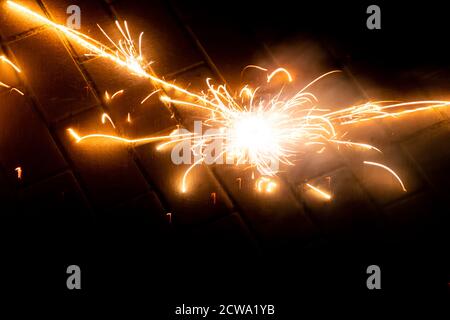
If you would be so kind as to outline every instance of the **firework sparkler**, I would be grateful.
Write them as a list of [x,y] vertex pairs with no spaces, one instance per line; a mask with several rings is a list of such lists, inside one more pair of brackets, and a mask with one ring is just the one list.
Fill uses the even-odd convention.
[[[161,150],[167,146],[187,141],[192,142],[191,149],[195,160],[185,172],[181,180],[181,191],[187,192],[187,177],[195,166],[205,163],[214,144],[220,141],[220,151],[214,153],[213,160],[226,159],[225,163],[232,163],[241,167],[254,169],[261,175],[256,181],[256,191],[270,193],[276,189],[276,184],[271,178],[280,171],[279,165],[286,166],[293,165],[300,152],[307,146],[317,146],[316,152],[321,153],[327,147],[349,147],[368,152],[382,152],[377,147],[364,143],[345,140],[342,132],[345,125],[408,114],[434,108],[446,107],[450,105],[449,101],[420,101],[401,103],[369,102],[335,111],[319,108],[319,98],[307,90],[323,78],[339,72],[338,70],[329,72],[315,79],[296,93],[289,95],[280,90],[275,94],[269,94],[272,79],[278,74],[290,82],[295,81],[287,69],[279,68],[269,73],[268,69],[252,65],[245,68],[255,68],[267,73],[267,83],[255,88],[246,85],[234,95],[225,85],[214,85],[210,79],[206,79],[206,92],[195,93],[160,78],[151,72],[141,50],[143,32],[139,35],[137,43],[133,40],[127,22],[122,25],[116,21],[116,25],[123,38],[116,42],[100,28],[112,48],[79,32],[58,24],[12,1],[7,1],[9,7],[56,29],[87,50],[86,54],[102,57],[138,76],[148,79],[159,87],[142,100],[142,104],[153,95],[158,94],[162,102],[181,107],[200,109],[205,111],[204,125],[212,130],[202,134],[178,130],[166,135],[145,137],[132,139],[112,135],[96,134],[80,135],[72,129],[68,129],[69,133],[78,143],[93,138],[109,139],[128,144],[161,142],[156,149]],[[395,177],[403,191],[407,191],[401,179],[391,168],[376,162],[364,161],[364,164],[374,166],[387,171]],[[330,194],[308,183],[309,188],[326,200],[332,199]],[[115,127],[110,117],[105,114],[101,117],[104,124],[107,119]],[[107,95],[107,101],[124,92],[120,90],[112,96]],[[176,97],[168,92],[177,92]],[[129,113],[127,122],[131,122]]]
[[[6,57],[3,55],[1,55],[0,58],[0,63],[5,63],[15,70],[17,73],[21,73],[21,69],[10,60]],[[4,87],[11,90],[12,91],[14,91],[20,94],[20,95],[24,95],[24,93],[18,89],[11,86],[5,83],[0,81],[0,87]]]

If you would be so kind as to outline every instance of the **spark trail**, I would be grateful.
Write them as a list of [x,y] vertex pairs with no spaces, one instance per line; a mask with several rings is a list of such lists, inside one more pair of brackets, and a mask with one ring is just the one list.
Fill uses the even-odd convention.
[[[206,126],[216,129],[214,133],[204,134],[173,132],[167,135],[130,139],[113,135],[96,134],[80,135],[72,129],[68,129],[69,134],[78,142],[94,138],[108,139],[124,143],[147,143],[161,141],[157,149],[161,150],[166,146],[186,141],[193,141],[192,150],[197,159],[185,172],[182,178],[181,187],[182,192],[187,192],[186,182],[188,175],[196,165],[204,164],[212,144],[218,140],[222,141],[222,149],[217,158],[224,157],[233,159],[235,165],[256,169],[262,177],[257,180],[256,189],[260,192],[272,192],[276,187],[276,183],[271,179],[281,170],[277,165],[294,166],[295,158],[308,146],[315,145],[319,148],[316,153],[322,153],[324,149],[331,146],[352,148],[368,152],[382,152],[377,147],[361,142],[355,142],[343,139],[340,129],[346,125],[391,117],[399,117],[406,114],[450,106],[450,101],[419,101],[399,103],[369,102],[334,111],[319,108],[319,99],[312,93],[307,90],[323,78],[341,71],[335,70],[324,74],[315,79],[294,94],[285,94],[282,89],[273,95],[261,94],[261,87],[252,88],[246,84],[235,95],[224,85],[216,85],[206,78],[206,92],[196,93],[159,78],[151,72],[141,50],[142,46],[143,32],[139,35],[137,45],[133,40],[127,22],[122,25],[116,20],[116,26],[123,38],[115,41],[99,26],[109,43],[110,47],[84,34],[56,23],[12,1],[7,1],[7,5],[12,9],[56,29],[87,50],[86,54],[101,57],[114,64],[123,67],[136,76],[145,78],[161,87],[142,100],[141,104],[158,92],[161,101],[181,107],[203,110],[206,114],[203,122]],[[264,89],[270,88],[272,79],[279,74],[289,83],[294,81],[289,71],[284,68],[279,68],[269,73],[268,69],[258,66],[252,65],[245,68],[255,68],[268,74]],[[390,168],[382,164],[365,161],[365,164],[381,167],[393,175],[400,183],[402,190],[407,191],[399,176]],[[331,195],[307,183],[308,187],[327,200],[331,199]],[[166,93],[170,89],[177,93],[176,98]],[[104,116],[101,121],[109,120],[114,125],[110,117]]]

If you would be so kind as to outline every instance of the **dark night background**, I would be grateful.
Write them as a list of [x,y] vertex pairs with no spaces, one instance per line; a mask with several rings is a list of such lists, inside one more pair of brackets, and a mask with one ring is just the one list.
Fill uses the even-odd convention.
[[[13,83],[27,94],[22,97],[0,90],[0,196],[1,290],[8,299],[23,305],[14,312],[30,311],[27,302],[38,302],[38,309],[57,311],[56,305],[65,307],[61,316],[93,307],[104,314],[125,310],[129,319],[138,310],[149,319],[183,318],[173,316],[175,305],[276,304],[277,319],[300,319],[311,311],[317,316],[356,313],[362,319],[393,306],[401,315],[429,303],[449,306],[450,278],[449,250],[450,112],[447,108],[394,120],[384,120],[350,130],[349,137],[378,145],[385,152],[380,160],[398,169],[410,192],[403,194],[389,176],[369,174],[354,164],[362,158],[345,152],[326,153],[323,160],[308,154],[298,166],[280,175],[280,195],[265,198],[255,195],[250,185],[237,192],[235,180],[241,173],[226,168],[214,167],[197,169],[202,179],[195,194],[184,196],[174,191],[173,179],[182,172],[166,157],[157,155],[150,147],[99,146],[97,150],[76,147],[64,131],[70,126],[82,131],[105,130],[98,119],[102,112],[108,112],[117,124],[148,92],[148,83],[108,66],[99,59],[85,59],[80,48],[48,29],[9,13],[0,0],[0,50],[24,69],[21,75],[0,72],[0,82]],[[370,2],[316,1],[151,1],[99,0],[93,1],[40,0],[19,2],[39,10],[61,24],[65,21],[65,8],[72,3],[82,7],[82,31],[102,40],[94,24],[98,23],[111,32],[114,18],[127,19],[135,33],[145,31],[144,42],[158,75],[200,88],[207,76],[237,88],[242,68],[250,64],[289,68],[302,85],[328,70],[341,69],[344,75],[324,81],[318,88],[323,103],[343,106],[368,100],[450,100],[450,63],[448,51],[448,11],[443,2],[381,1]],[[136,110],[134,128],[121,123],[118,130],[136,137],[192,120],[189,115],[178,111],[176,119],[156,99],[147,110]],[[336,200],[327,205],[310,199],[301,185],[308,180],[323,183],[324,177],[332,177],[331,189]],[[66,290],[66,268],[73,263],[82,269],[82,290],[78,292]],[[380,265],[382,290],[366,290],[366,267],[372,264]],[[380,5],[382,30],[366,29],[366,7],[372,4]],[[105,89],[111,92],[124,88],[127,92],[115,106],[102,100]],[[21,164],[25,177],[18,182],[14,168]],[[211,204],[210,192],[217,192],[218,204]],[[172,223],[168,223],[165,213],[172,212]],[[365,312],[357,313],[357,306],[367,307]]]

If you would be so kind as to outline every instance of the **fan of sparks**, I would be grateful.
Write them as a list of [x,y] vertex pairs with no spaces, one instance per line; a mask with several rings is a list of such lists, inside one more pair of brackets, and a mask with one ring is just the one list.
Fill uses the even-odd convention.
[[[288,94],[278,88],[276,93],[268,94],[273,78],[283,79],[287,82],[293,82],[292,75],[283,67],[272,71],[252,65],[245,68],[255,68],[267,75],[266,82],[259,87],[244,86],[236,92],[230,92],[226,85],[216,85],[209,79],[205,80],[206,89],[200,93],[180,87],[157,76],[150,70],[150,65],[143,56],[141,48],[143,33],[139,35],[137,43],[132,37],[127,22],[121,24],[116,21],[116,25],[123,38],[115,41],[99,27],[108,42],[104,44],[84,34],[56,23],[12,1],[7,1],[9,7],[56,29],[87,50],[86,55],[92,55],[104,58],[139,77],[147,78],[157,89],[150,93],[143,102],[156,93],[164,104],[177,106],[181,108],[192,108],[205,110],[204,126],[217,129],[212,134],[199,134],[192,132],[176,130],[161,136],[140,137],[133,139],[113,135],[99,134],[81,135],[69,127],[68,132],[79,143],[93,138],[110,139],[130,144],[158,142],[157,149],[161,150],[165,147],[184,141],[192,141],[192,152],[196,157],[194,162],[185,172],[181,180],[181,191],[186,193],[188,175],[194,167],[205,162],[206,152],[211,144],[219,140],[223,146],[220,153],[215,155],[218,158],[232,159],[234,164],[246,169],[251,168],[259,173],[260,177],[255,184],[258,191],[270,192],[276,188],[276,183],[270,179],[278,173],[280,169],[277,164],[284,166],[292,166],[305,146],[317,145],[316,152],[321,153],[327,147],[346,147],[353,148],[366,152],[381,152],[377,147],[361,142],[355,142],[344,139],[345,134],[340,133],[342,127],[349,124],[399,116],[428,109],[446,107],[450,102],[446,101],[418,101],[401,103],[369,102],[334,111],[320,108],[318,96],[308,91],[317,81],[341,71],[331,71],[315,79],[294,94]],[[393,175],[402,190],[407,191],[401,179],[391,168],[376,162],[364,161],[364,164],[374,166],[386,171]],[[328,193],[314,186],[306,184],[313,190],[327,200],[332,199]],[[107,119],[115,128],[114,121],[105,113],[102,118],[103,124]],[[106,98],[110,99],[123,92],[122,90],[111,96],[106,92]]]

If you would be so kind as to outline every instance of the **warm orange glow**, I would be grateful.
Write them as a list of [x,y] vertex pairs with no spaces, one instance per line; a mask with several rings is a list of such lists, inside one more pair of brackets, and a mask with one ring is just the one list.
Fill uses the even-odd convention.
[[124,93],[124,90],[122,90],[124,89],[120,90],[114,93],[110,98],[110,100],[112,100],[116,97]]
[[[96,138],[100,138],[110,140],[131,144],[144,143],[156,142],[157,141],[166,140],[174,137],[173,135],[157,136],[151,137],[147,137],[135,139],[129,139],[113,135],[101,134],[92,134],[81,136],[75,131],[70,127],[67,131],[76,141],[78,143],[84,140]],[[191,136],[191,134],[179,134],[178,137],[186,137]]]
[[159,88],[158,90],[156,90],[151,93],[147,96],[141,101],[141,104],[143,104],[151,97],[155,94],[161,91]]
[[364,164],[366,164],[383,168],[384,169],[391,173],[397,180],[400,184],[404,192],[408,192],[407,191],[402,181],[395,171],[394,171],[390,168],[385,165],[379,163],[367,161],[364,161]]
[[15,169],[16,173],[17,171],[17,176],[18,180],[21,180],[22,178],[22,174],[23,172],[21,167],[20,166],[16,168]]
[[253,68],[263,71],[267,72],[268,71],[267,69],[257,65],[246,65],[248,66],[244,67],[242,72],[244,72],[246,69]]
[[[2,55],[0,57],[0,62],[3,62],[7,64],[15,70],[16,72],[21,73],[21,71],[19,67],[9,60],[6,56]],[[14,91],[18,93],[23,96],[24,94],[23,92],[16,88],[14,88],[7,84],[0,81],[0,87],[4,87],[10,89],[10,91]]]
[[358,143],[347,141],[341,141],[333,139],[328,140],[328,141],[333,143],[346,145],[347,146],[353,146],[360,147],[364,149],[370,150],[374,150],[380,153],[382,153],[382,151],[375,147],[374,146],[363,143]]
[[105,113],[103,113],[101,119],[101,121],[104,125],[106,122],[107,119],[111,124],[113,128],[116,128],[114,123],[109,115]]
[[318,195],[324,199],[327,200],[331,200],[331,195],[320,189],[308,183],[305,184]]
[[211,102],[201,96],[158,78],[145,70],[152,63],[145,63],[141,50],[142,32],[139,37],[138,49],[134,44],[133,38],[131,40],[129,29],[126,21],[124,22],[125,32],[117,20],[116,25],[124,38],[116,44],[100,27],[100,29],[115,49],[115,51],[111,49],[107,46],[92,38],[80,32],[62,25],[55,23],[47,18],[23,6],[9,0],[5,3],[11,8],[29,16],[44,24],[48,25],[56,29],[75,42],[89,51],[88,55],[92,55],[105,58],[118,65],[127,69],[132,73],[140,77],[146,78],[158,84],[198,99],[207,104]]
[[[449,101],[418,101],[401,103],[384,101],[370,102],[331,112],[318,106],[319,100],[317,96],[307,90],[323,78],[342,71],[334,70],[321,75],[293,94],[285,94],[282,90],[269,97],[260,95],[259,87],[251,88],[246,84],[235,95],[224,85],[214,85],[210,79],[206,79],[206,89],[200,93],[195,93],[168,82],[148,71],[151,62],[147,63],[141,51],[143,34],[141,32],[137,44],[133,41],[126,20],[122,25],[116,21],[116,26],[123,38],[116,42],[100,28],[109,42],[110,47],[86,35],[56,23],[12,1],[6,1],[11,8],[56,29],[87,50],[87,54],[104,58],[108,62],[122,67],[134,75],[148,79],[161,88],[152,92],[141,101],[142,105],[155,94],[160,93],[159,99],[167,105],[173,104],[185,108],[201,109],[209,114],[204,122],[210,127],[220,129],[218,134],[202,136],[193,146],[200,152],[200,158],[185,171],[181,183],[181,192],[187,192],[187,177],[194,167],[204,162],[204,151],[215,137],[224,140],[225,149],[223,153],[237,160],[237,164],[256,169],[261,176],[256,182],[256,191],[268,193],[273,192],[277,185],[271,178],[279,172],[278,167],[272,167],[273,163],[289,166],[295,165],[293,160],[308,146],[315,149],[319,154],[331,146],[337,148],[345,146],[368,152],[373,151],[382,152],[377,147],[364,143],[345,140],[345,133],[339,132],[346,125],[391,117],[395,117],[426,110],[450,106]],[[131,139],[107,134],[90,134],[82,136],[69,127],[68,132],[78,142],[94,138],[108,139],[124,143],[145,143],[163,141],[156,149],[161,150],[166,146],[185,140],[192,140],[199,137],[192,133],[187,134],[154,136]],[[293,79],[287,68],[279,68],[269,73],[268,69],[254,65],[249,65],[243,69],[252,68],[268,73],[266,83],[262,84],[264,90],[269,86],[272,79],[278,74],[291,83]],[[379,163],[365,161],[366,164],[382,167],[396,177],[405,192],[406,190],[398,175],[391,169]],[[312,185],[306,185],[323,198],[329,200],[332,196]],[[105,97],[108,101],[123,93],[122,89],[111,96],[105,91]],[[107,120],[115,127],[114,122],[105,113],[102,117],[102,124]],[[167,93],[167,89],[174,90],[177,94],[176,98]],[[130,112],[126,122],[131,122]]]
[[291,82],[293,81],[293,79],[290,73],[284,68],[278,68],[269,75],[268,74],[267,81],[268,82],[270,82],[271,81],[273,77],[279,73],[284,73],[287,77],[288,81]]
[[10,88],[10,86],[0,81],[0,86],[7,88]]
[[255,184],[256,186],[256,190],[261,193],[263,192],[267,193],[271,193],[276,189],[277,185],[272,179],[268,177],[263,176],[259,178],[258,178]]
[[184,172],[181,184],[181,191],[182,193],[186,193],[187,191],[187,178],[190,172],[193,168],[201,163],[205,159],[201,158],[200,159],[196,161]]
[[11,88],[11,91],[14,91],[18,93],[23,96],[24,96],[24,93],[18,89],[16,88]]
[[[404,115],[428,110],[441,108],[450,106],[450,101],[423,100],[425,101],[418,101],[406,102],[391,104],[387,104],[383,101],[374,102],[370,102],[360,105],[354,106],[324,115],[335,121],[339,122],[339,125],[353,124],[356,123],[370,121],[377,119],[390,118],[397,118]],[[398,110],[399,109],[412,106],[419,106],[412,109]]]
[[238,189],[241,190],[242,184],[242,178],[236,178],[236,180],[238,183]]
[[7,58],[3,55],[0,56],[0,61],[4,62],[10,65],[16,72],[21,73],[21,71],[19,67],[17,66]]

